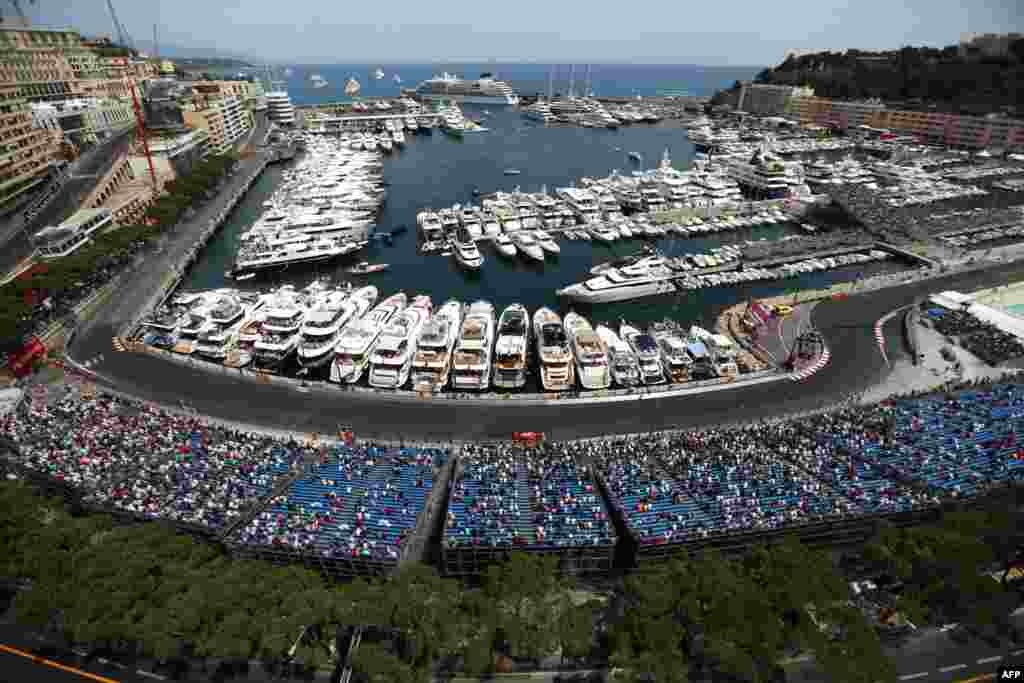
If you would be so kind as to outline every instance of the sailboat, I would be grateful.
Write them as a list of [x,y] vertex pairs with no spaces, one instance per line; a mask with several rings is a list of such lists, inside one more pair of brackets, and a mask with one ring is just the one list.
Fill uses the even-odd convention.
[[374,73],[374,77],[376,80],[380,80],[384,78],[385,74],[382,68],[378,67]]
[[346,83],[344,91],[345,95],[350,96],[356,96],[360,91],[361,87],[357,79],[351,77]]
[[394,73],[393,79],[396,84],[401,84],[402,80],[400,76],[396,73],[395,75]]

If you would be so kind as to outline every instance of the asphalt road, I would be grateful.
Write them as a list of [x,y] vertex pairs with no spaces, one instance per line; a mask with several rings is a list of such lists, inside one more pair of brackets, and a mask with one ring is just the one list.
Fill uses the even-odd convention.
[[116,134],[84,154],[70,165],[69,171],[71,175],[54,199],[26,226],[19,214],[0,225],[0,272],[7,272],[34,250],[29,237],[44,227],[58,224],[74,213],[103,176],[108,172],[115,158],[129,147],[133,129],[129,128]]
[[[454,400],[440,400],[411,404],[381,395],[350,394],[314,384],[304,392],[184,366],[147,354],[113,352],[110,340],[133,310],[131,302],[145,298],[162,276],[160,269],[145,267],[124,289],[126,297],[114,299],[95,326],[77,339],[71,355],[79,361],[104,356],[92,369],[113,382],[122,392],[169,405],[184,401],[201,413],[218,418],[286,430],[332,433],[343,423],[365,437],[441,440],[508,438],[514,431],[543,431],[551,438],[562,439],[726,423],[742,419],[758,419],[811,410],[872,385],[884,378],[888,370],[874,337],[873,324],[887,312],[913,302],[916,296],[951,289],[970,291],[1024,277],[1024,263],[1009,263],[983,271],[958,274],[823,303],[814,310],[813,319],[832,351],[832,363],[803,383],[780,382],[695,395],[649,399],[638,402],[520,406],[513,399],[496,406],[471,405]],[[889,354],[899,353],[902,343],[897,324],[886,325]]]

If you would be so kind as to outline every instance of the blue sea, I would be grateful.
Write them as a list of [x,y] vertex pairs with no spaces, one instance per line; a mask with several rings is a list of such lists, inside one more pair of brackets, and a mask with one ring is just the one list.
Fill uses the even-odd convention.
[[[554,93],[569,93],[570,76],[574,75],[574,90],[577,94],[584,93],[587,83],[597,96],[650,96],[666,92],[683,92],[694,96],[711,95],[718,89],[729,86],[736,81],[752,78],[763,67],[709,67],[690,65],[591,65],[588,81],[586,67],[576,65],[572,74],[568,65],[492,63],[454,64],[372,64],[298,65],[290,67],[291,75],[285,75],[283,67],[273,69],[273,79],[284,79],[293,102],[300,105],[349,100],[343,93],[345,82],[353,76],[361,83],[360,97],[398,96],[400,87],[414,88],[422,81],[445,72],[468,78],[476,78],[488,71],[496,78],[508,81],[518,93],[528,95],[547,92],[549,72]],[[312,74],[320,74],[330,85],[321,89],[313,88],[309,79]],[[385,78],[375,80],[372,73],[378,68],[384,69]],[[253,69],[246,71],[263,78],[261,70]],[[396,74],[402,79],[401,86],[393,80]]]

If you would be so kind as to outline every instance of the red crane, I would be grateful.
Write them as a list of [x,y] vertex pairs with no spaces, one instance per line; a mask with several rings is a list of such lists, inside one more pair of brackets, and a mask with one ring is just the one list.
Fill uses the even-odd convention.
[[138,136],[142,143],[143,150],[148,164],[154,195],[158,194],[159,188],[152,156],[148,144],[144,116],[143,111],[137,93],[134,78],[128,77],[127,81],[132,97],[134,111],[136,118]]

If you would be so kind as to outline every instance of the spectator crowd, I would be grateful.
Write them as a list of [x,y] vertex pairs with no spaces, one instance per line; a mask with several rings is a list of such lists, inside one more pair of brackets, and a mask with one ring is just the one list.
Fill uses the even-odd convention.
[[940,308],[926,302],[921,305],[923,311],[937,331],[944,336],[955,340],[968,351],[991,366],[995,366],[1024,356],[1024,347],[1015,335],[1004,331],[992,324],[983,321],[966,311]]

